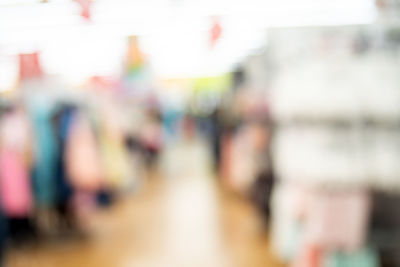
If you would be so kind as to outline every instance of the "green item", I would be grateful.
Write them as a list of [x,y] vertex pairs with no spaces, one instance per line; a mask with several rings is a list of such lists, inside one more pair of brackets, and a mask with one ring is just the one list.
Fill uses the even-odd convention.
[[346,252],[332,252],[327,254],[323,263],[323,267],[379,267],[377,252],[373,249],[369,247],[350,253]]

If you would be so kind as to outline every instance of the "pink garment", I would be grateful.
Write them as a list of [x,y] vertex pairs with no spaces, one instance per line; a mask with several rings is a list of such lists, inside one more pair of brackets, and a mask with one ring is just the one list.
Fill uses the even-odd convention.
[[359,190],[357,191],[314,191],[311,196],[307,211],[306,219],[305,242],[309,244],[316,244],[322,248],[327,249],[343,249],[349,251],[353,251],[359,249],[363,244],[365,239],[370,205],[370,198],[366,191]]
[[3,149],[0,152],[0,197],[3,211],[7,216],[14,217],[26,217],[30,212],[32,208],[32,200],[30,180],[28,171],[23,161],[16,152],[10,150],[8,151]]
[[28,216],[32,209],[33,203],[28,162],[27,161],[31,139],[29,134],[31,134],[28,121],[23,112],[16,110],[3,116],[0,126],[0,200],[3,211],[7,216],[14,217],[24,217]]
[[31,145],[31,133],[28,120],[22,111],[14,111],[13,113],[7,114],[2,117],[0,127],[0,144],[2,148],[12,149],[14,151],[18,151],[18,153],[24,153],[28,150]]
[[102,173],[100,157],[94,134],[88,121],[81,116],[78,116],[71,128],[68,138],[66,150],[66,160],[67,170],[73,184],[80,189],[87,190],[97,190],[100,186]]

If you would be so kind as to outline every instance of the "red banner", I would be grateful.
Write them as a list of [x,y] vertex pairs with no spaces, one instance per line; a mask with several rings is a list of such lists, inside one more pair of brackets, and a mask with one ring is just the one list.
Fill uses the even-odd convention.
[[39,55],[38,51],[33,53],[25,54],[20,54],[19,57],[19,61],[20,79],[23,80],[27,79],[40,77],[43,73],[39,62]]

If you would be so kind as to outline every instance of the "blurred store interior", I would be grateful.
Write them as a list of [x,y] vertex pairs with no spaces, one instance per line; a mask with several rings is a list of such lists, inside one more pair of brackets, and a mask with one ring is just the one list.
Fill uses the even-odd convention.
[[400,0],[98,0],[0,0],[0,266],[13,267],[113,266],[120,267],[250,267],[400,267]]

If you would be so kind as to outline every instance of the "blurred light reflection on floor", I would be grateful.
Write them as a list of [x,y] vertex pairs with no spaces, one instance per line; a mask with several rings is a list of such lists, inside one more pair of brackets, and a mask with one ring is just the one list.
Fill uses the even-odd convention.
[[33,247],[27,247],[17,251],[9,251],[6,266],[38,266],[42,267],[83,266],[117,266],[128,267],[132,266],[147,267],[206,266],[210,267],[259,266],[275,267],[279,265],[270,253],[268,235],[260,218],[251,205],[241,198],[225,191],[210,174],[210,158],[203,143],[196,141],[173,145],[165,151],[161,158],[161,166],[157,174],[152,177],[140,193],[120,202],[110,210],[99,212],[93,219],[93,231],[89,239],[58,242],[51,244],[43,244]]

